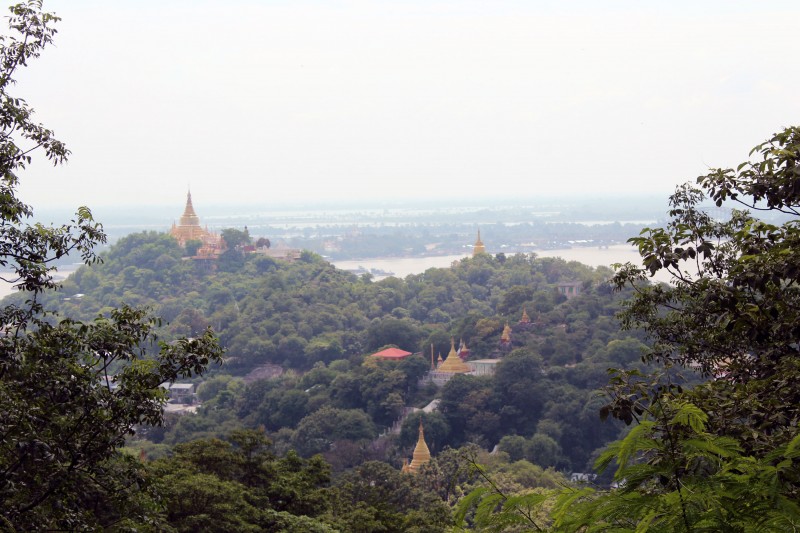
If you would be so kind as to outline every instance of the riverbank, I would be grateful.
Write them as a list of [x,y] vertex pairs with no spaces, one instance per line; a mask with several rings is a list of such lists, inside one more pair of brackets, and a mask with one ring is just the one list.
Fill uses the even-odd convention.
[[[435,256],[406,258],[381,258],[354,260],[331,261],[336,267],[344,270],[357,271],[362,268],[368,271],[384,271],[396,277],[403,278],[408,275],[421,273],[430,268],[447,268],[454,262],[469,256],[466,255]],[[561,249],[535,250],[536,255],[540,257],[559,257],[567,261],[576,261],[594,267],[604,266],[609,267],[615,263],[639,262],[641,258],[635,248],[626,244],[620,244],[602,248],[594,247],[577,247]],[[389,275],[374,275],[375,280],[383,279]]]
[[[460,254],[454,255],[402,258],[380,258],[353,260],[332,261],[333,265],[340,269],[354,271],[361,269],[386,273],[374,275],[374,279],[379,280],[391,275],[396,277],[403,278],[412,274],[420,274],[431,268],[448,268],[455,262],[469,256]],[[565,249],[535,250],[538,257],[559,257],[567,261],[577,261],[592,267],[605,266],[609,268],[612,264],[630,262],[637,263],[642,260],[634,247],[626,244],[619,244],[603,248],[593,247],[576,247]],[[57,279],[64,280],[82,265],[69,265],[58,269]],[[12,294],[15,290],[12,284],[0,282],[0,298]]]

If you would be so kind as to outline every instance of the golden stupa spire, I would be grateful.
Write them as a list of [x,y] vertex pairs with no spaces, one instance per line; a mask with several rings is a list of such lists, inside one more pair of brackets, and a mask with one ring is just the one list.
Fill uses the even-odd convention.
[[442,372],[457,373],[465,373],[471,371],[470,367],[464,363],[458,355],[455,348],[454,342],[454,338],[451,337],[451,349],[445,361],[439,366],[438,371]]
[[520,322],[524,324],[526,324],[530,323],[530,319],[528,315],[525,307],[523,307],[523,313]]
[[408,467],[407,472],[416,473],[422,466],[430,461],[431,457],[430,451],[424,439],[424,429],[421,416],[420,419],[418,440],[412,455],[412,460]]
[[477,235],[477,239],[473,247],[473,257],[477,256],[479,254],[485,253],[485,247],[482,241],[481,242],[480,230],[478,229]]
[[180,226],[199,226],[199,218],[195,212],[192,203],[191,193],[189,190],[187,193],[187,200],[184,212],[180,219]]

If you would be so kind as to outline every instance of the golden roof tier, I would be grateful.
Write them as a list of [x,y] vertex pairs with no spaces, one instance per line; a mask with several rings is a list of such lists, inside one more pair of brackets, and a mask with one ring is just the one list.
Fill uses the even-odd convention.
[[477,239],[473,247],[473,257],[474,257],[480,254],[486,253],[485,246],[481,240],[480,231],[478,228]]
[[430,451],[424,439],[424,430],[421,417],[420,420],[418,440],[413,453],[411,462],[404,471],[412,473],[416,473],[422,466],[430,461],[431,457]]
[[466,373],[472,370],[461,360],[456,351],[453,338],[451,338],[451,349],[447,357],[444,361],[438,368],[438,372],[459,373]]

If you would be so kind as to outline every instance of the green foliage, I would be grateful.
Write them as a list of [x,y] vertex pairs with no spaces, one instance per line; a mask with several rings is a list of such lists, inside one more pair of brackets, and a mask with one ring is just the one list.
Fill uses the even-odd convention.
[[794,449],[800,438],[777,448],[761,459],[746,455],[737,440],[707,432],[703,420],[707,415],[697,407],[680,399],[661,397],[662,412],[653,413],[661,423],[649,421],[636,425],[624,440],[610,447],[598,461],[598,468],[604,468],[614,459],[619,466],[614,479],[620,484],[617,490],[596,492],[590,489],[564,491],[557,500],[554,515],[556,527],[565,531],[785,531],[795,529],[800,523],[800,508],[787,492],[792,486],[793,470],[797,468],[797,456]]
[[546,531],[550,523],[547,512],[551,491],[539,489],[525,489],[521,487],[504,487],[497,481],[502,476],[489,474],[473,457],[469,459],[473,471],[477,473],[482,482],[456,504],[454,519],[457,529],[462,531],[469,522],[471,530],[493,532],[516,531]]
[[375,428],[368,416],[362,410],[342,410],[326,406],[302,419],[298,425],[293,442],[294,447],[303,455],[310,455],[327,451],[334,442],[340,440],[362,440],[374,438],[376,432]]
[[[80,207],[72,224],[53,227],[24,224],[24,219],[32,215],[32,209],[17,198],[18,173],[32,162],[32,154],[39,148],[54,165],[65,161],[69,152],[51,131],[32,121],[32,111],[22,99],[9,95],[16,72],[53,40],[56,17],[41,11],[41,2],[32,1],[11,7],[10,33],[0,39],[0,266],[14,268],[19,296],[0,310],[4,333],[0,339],[0,522],[3,530],[81,530],[151,520],[159,514],[150,496],[150,487],[139,462],[117,451],[139,423],[160,425],[165,397],[159,386],[163,382],[202,373],[210,363],[221,361],[222,352],[209,331],[202,332],[195,340],[181,339],[169,344],[155,342],[155,321],[144,311],[125,306],[105,312],[86,323],[62,317],[45,306],[55,290],[50,263],[76,251],[87,264],[97,262],[91,248],[107,239],[87,208]],[[138,250],[150,256],[141,260],[149,267],[169,264],[169,252],[162,249]],[[98,279],[87,276],[86,283],[99,285]]]
[[240,230],[233,228],[222,229],[221,236],[224,241],[227,248],[232,250],[247,244],[250,244],[251,240],[249,233],[246,227],[244,230]]
[[331,513],[335,522],[344,531],[367,533],[371,531],[433,533],[446,531],[451,522],[449,508],[435,495],[417,486],[415,476],[402,473],[397,469],[387,464],[378,462],[367,462],[343,475],[336,485]]
[[202,241],[194,239],[186,241],[185,248],[186,256],[191,257],[196,256],[198,251],[203,245]]
[[226,441],[215,439],[193,442],[176,446],[174,457],[156,461],[151,468],[157,480],[157,489],[164,501],[166,512],[164,521],[178,531],[334,531],[318,519],[327,509],[324,488],[330,479],[327,465],[318,457],[303,461],[294,453],[278,459],[271,453],[269,441],[258,431],[239,431],[231,434]]
[[[800,420],[800,365],[798,317],[800,262],[797,184],[800,180],[800,128],[788,128],[751,152],[761,158],[732,169],[719,169],[697,179],[700,188],[684,185],[671,197],[671,220],[665,228],[647,229],[633,239],[643,258],[643,267],[625,265],[613,280],[617,287],[637,284],[637,292],[621,314],[626,327],[643,327],[654,343],[646,359],[664,364],[665,372],[648,376],[633,372],[618,372],[609,386],[611,401],[601,412],[636,425],[622,441],[611,446],[597,461],[601,469],[616,461],[618,490],[598,493],[583,491],[563,494],[557,506],[556,523],[565,530],[708,531],[789,531],[800,525],[800,468],[795,451]],[[756,219],[748,212],[734,210],[728,220],[713,219],[700,205],[707,197],[718,206],[731,199],[753,210],[782,216],[785,221],[779,225]],[[676,367],[696,368],[709,380],[693,388],[687,388]],[[641,286],[644,276],[663,270],[673,275],[672,285]]]

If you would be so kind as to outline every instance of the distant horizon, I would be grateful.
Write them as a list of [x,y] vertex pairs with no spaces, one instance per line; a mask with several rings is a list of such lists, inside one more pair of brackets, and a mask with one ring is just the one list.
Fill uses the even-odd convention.
[[[597,193],[543,194],[527,196],[486,196],[482,197],[454,196],[443,198],[354,198],[349,201],[341,201],[320,199],[312,200],[277,200],[226,202],[216,201],[212,198],[206,199],[202,196],[192,192],[193,204],[196,210],[212,210],[244,208],[258,208],[296,210],[371,208],[391,208],[434,207],[441,206],[449,208],[461,206],[470,207],[518,207],[535,206],[541,204],[566,203],[571,204],[611,200],[622,202],[628,200],[646,200],[656,203],[662,200],[666,208],[670,193],[625,191],[617,192],[609,191]],[[143,204],[131,203],[97,203],[93,205],[81,204],[74,207],[48,203],[32,204],[34,211],[65,212],[84,205],[92,209],[122,209],[127,212],[148,211],[155,210],[160,211],[178,206],[181,212],[185,205],[186,192],[174,201],[151,201]]]
[[53,130],[72,152],[68,164],[54,168],[39,157],[20,175],[19,196],[36,208],[180,205],[189,186],[202,206],[390,205],[421,200],[446,204],[544,197],[578,192],[601,198],[621,193],[667,195],[678,185],[718,167],[734,167],[747,158],[749,150],[800,116],[800,70],[786,67],[786,57],[775,50],[793,50],[800,3],[786,0],[758,1],[589,2],[449,1],[260,2],[233,0],[224,5],[186,0],[123,2],[91,0],[45,0],[44,9],[61,17],[53,44],[18,74],[9,96],[24,98],[36,112],[32,119]]

